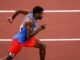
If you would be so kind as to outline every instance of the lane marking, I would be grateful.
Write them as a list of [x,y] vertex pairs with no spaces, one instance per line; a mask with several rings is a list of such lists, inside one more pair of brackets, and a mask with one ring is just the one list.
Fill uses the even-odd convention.
[[[80,10],[44,10],[44,12],[48,13],[59,12],[75,12],[73,13],[77,12],[80,12]],[[13,13],[17,10],[0,10],[0,13]]]
[[57,12],[80,12],[80,10],[45,10],[44,12],[50,13]]
[[[80,37],[79,39],[74,38],[76,39],[73,38],[71,39],[39,39],[42,41],[80,41]],[[7,42],[7,41],[11,41],[11,39],[0,39],[0,41]]]

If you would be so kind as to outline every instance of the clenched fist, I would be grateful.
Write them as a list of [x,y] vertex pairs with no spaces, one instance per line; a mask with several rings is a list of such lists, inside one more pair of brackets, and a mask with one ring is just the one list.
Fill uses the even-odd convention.
[[10,22],[10,24],[14,22],[13,21],[12,17],[8,17],[8,22]]
[[46,24],[44,24],[40,26],[41,30],[44,30],[46,26]]

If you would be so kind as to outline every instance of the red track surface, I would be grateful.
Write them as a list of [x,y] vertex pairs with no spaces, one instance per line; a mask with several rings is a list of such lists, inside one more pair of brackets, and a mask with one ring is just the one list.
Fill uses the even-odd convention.
[[[46,30],[42,32],[38,35],[36,36],[39,38],[49,38],[47,39],[52,38],[80,38],[80,13],[46,13],[44,14],[44,18],[39,24],[39,25],[43,23],[46,23],[47,25],[47,26]],[[26,9],[31,9],[36,5],[40,5],[44,7],[44,9],[53,9],[51,10],[59,9],[63,10],[64,9],[80,9],[80,0],[49,0],[51,1],[45,0],[39,0],[33,1],[35,0],[31,1],[33,0],[1,0],[0,3],[0,10],[10,10],[23,9],[28,8]],[[47,51],[46,60],[80,60],[80,41],[69,41],[67,42],[45,42],[47,45]],[[17,17],[14,23],[10,25],[7,21],[7,17],[12,16],[13,13],[0,13],[0,38],[11,38],[18,30],[23,17],[25,16],[20,15]],[[38,50],[33,48],[23,48],[21,52],[13,59],[16,60],[31,60],[36,59],[34,60],[39,60]],[[9,45],[10,47],[10,42],[0,42],[0,57],[2,57],[6,55],[8,51]],[[36,51],[36,55],[35,53]]]

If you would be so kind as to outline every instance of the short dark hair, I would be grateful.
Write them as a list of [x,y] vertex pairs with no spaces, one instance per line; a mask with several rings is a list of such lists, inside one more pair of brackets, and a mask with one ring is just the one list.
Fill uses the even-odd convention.
[[41,7],[39,6],[37,6],[33,8],[33,14],[38,13],[40,13],[45,10]]

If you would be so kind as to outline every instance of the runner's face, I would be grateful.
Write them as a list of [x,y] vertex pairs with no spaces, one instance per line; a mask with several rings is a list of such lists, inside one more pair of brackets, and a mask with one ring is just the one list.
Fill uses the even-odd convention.
[[41,20],[43,17],[43,12],[44,14],[43,10],[41,13],[36,13],[36,15],[37,19]]

